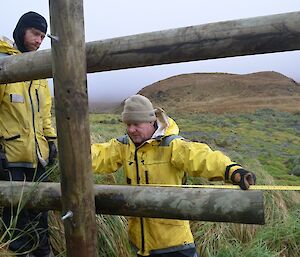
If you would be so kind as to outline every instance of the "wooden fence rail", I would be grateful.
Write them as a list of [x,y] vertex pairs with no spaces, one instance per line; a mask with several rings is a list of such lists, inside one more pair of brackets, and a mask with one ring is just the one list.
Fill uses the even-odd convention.
[[[220,189],[181,188],[165,187],[107,185],[95,185],[94,189],[96,209],[96,213],[103,214],[147,217],[166,218],[220,222],[244,223],[249,224],[264,224],[264,206],[263,195],[261,191],[252,191]],[[38,184],[18,182],[0,182],[0,206],[16,206],[22,198],[26,208],[31,208],[61,210],[61,192],[59,183],[42,183]],[[20,197],[23,192],[23,198]]]
[[[186,27],[103,40],[86,43],[87,67],[87,73],[130,68],[172,63],[221,58],[227,57],[300,50],[300,12],[289,13],[265,16]],[[51,50],[44,50],[0,59],[0,83],[4,83],[52,77],[51,54]]]

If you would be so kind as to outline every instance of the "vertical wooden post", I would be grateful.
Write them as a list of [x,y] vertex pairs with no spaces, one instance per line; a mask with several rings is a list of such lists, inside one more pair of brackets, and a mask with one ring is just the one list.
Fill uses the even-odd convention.
[[67,256],[78,257],[94,257],[98,256],[97,251],[96,240],[95,201],[94,202],[93,183],[91,170],[90,147],[90,133],[89,129],[86,66],[85,42],[84,29],[83,0],[49,0],[50,12],[50,17],[52,41],[53,72],[55,95],[56,119],[58,138],[59,162],[62,175],[61,180],[62,198],[62,207],[63,213],[70,211],[73,213],[73,217],[69,218],[64,221],[67,247]]

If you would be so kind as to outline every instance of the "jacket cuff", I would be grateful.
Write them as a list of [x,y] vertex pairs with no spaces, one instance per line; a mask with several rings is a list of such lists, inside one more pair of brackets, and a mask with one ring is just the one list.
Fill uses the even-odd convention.
[[[225,174],[225,181],[229,181],[232,182],[231,180],[231,176],[234,171],[242,167],[240,164],[234,163],[232,164],[231,164],[226,167]],[[234,167],[236,168],[233,168]]]

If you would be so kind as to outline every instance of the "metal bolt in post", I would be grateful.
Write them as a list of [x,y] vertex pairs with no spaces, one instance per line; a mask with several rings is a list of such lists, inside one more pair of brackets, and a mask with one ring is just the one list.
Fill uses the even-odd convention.
[[53,40],[58,41],[59,41],[59,37],[58,36],[50,35],[52,34],[47,34],[48,37]]
[[73,212],[71,211],[67,211],[67,213],[60,218],[63,220],[63,221],[67,219],[68,218],[72,218],[73,216]]

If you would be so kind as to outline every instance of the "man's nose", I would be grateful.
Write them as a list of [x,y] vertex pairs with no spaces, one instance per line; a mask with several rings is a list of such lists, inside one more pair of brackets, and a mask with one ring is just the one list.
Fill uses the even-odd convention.
[[130,125],[127,127],[128,132],[134,132],[136,130],[135,127],[136,126]]
[[36,38],[36,42],[40,44],[42,43],[43,39],[43,37],[41,36],[37,36]]

